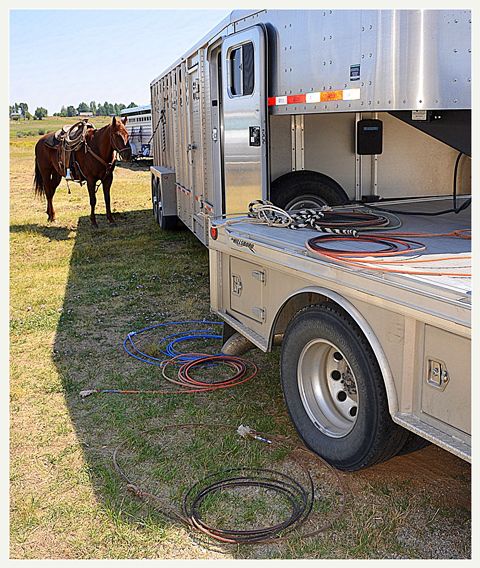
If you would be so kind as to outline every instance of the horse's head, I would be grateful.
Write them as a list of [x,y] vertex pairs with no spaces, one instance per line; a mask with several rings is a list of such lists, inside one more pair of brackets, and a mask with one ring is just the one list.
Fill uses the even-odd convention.
[[123,120],[119,120],[114,116],[112,120],[111,127],[111,143],[114,149],[116,150],[123,160],[130,160],[132,155],[131,147],[129,141],[129,135],[125,127],[127,120],[126,115]]

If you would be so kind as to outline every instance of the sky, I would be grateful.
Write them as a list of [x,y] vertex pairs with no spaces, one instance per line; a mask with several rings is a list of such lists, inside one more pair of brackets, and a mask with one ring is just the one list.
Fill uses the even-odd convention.
[[191,10],[10,10],[10,104],[26,102],[32,114],[39,105],[46,108],[50,114],[60,111],[62,105],[78,106],[80,102],[109,102],[145,104],[150,102],[149,83],[220,22],[231,10]]
[[[244,0],[223,0],[224,10],[205,9],[199,10],[192,9],[182,0],[177,0],[176,5],[185,9],[173,10],[149,9],[129,10],[107,9],[133,5],[131,1],[116,0],[106,5],[106,0],[82,0],[90,9],[71,9],[63,10],[31,9],[32,2],[23,0],[6,1],[11,4],[9,15],[9,103],[27,102],[31,113],[38,106],[43,106],[52,114],[59,111],[62,105],[68,106],[90,101],[146,104],[150,101],[149,86],[150,82],[229,14],[233,8],[246,8]],[[261,7],[273,6],[292,9],[292,3],[285,0],[264,0]],[[322,0],[300,0],[295,5],[302,8],[322,8]],[[414,2],[402,0],[402,8],[428,7],[426,0]],[[198,0],[192,5],[211,8],[221,3],[212,1]],[[362,7],[389,7],[390,0],[382,0],[379,6],[369,6],[372,2],[364,0]],[[336,6],[340,8],[353,7],[344,0],[338,0]],[[155,7],[169,5],[164,0],[156,0],[151,5]],[[145,6],[145,0],[136,0],[139,7]],[[16,9],[16,5],[28,5],[28,9]],[[78,0],[70,0],[69,5],[78,5]],[[63,7],[66,3],[56,1],[55,5]],[[107,8],[91,10],[92,5]],[[442,0],[436,0],[436,4],[441,8]],[[38,4],[45,3],[49,0],[41,0]]]

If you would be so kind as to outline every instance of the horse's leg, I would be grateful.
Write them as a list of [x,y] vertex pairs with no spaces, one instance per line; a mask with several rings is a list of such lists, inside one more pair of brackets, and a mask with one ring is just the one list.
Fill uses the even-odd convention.
[[93,227],[98,228],[98,224],[97,224],[95,215],[96,197],[96,184],[95,180],[87,179],[87,185],[89,194],[91,210],[90,219]]
[[45,191],[45,195],[47,200],[47,209],[48,221],[51,222],[55,221],[55,211],[53,207],[53,198],[55,194],[56,189],[61,181],[61,178],[53,168],[49,170],[44,168],[44,171],[41,171],[44,184]]
[[53,207],[53,198],[55,194],[57,188],[61,181],[61,176],[52,168],[51,176],[48,182],[49,188],[49,193],[46,192],[47,198],[47,212],[49,216],[49,221],[53,222],[55,219],[55,211]]
[[46,212],[48,216],[48,221],[52,223],[55,219],[55,212],[53,207],[53,203],[54,189],[52,192],[50,182],[49,180],[48,182],[44,183],[45,187],[45,193],[47,201],[47,208]]
[[113,174],[109,174],[102,182],[103,192],[105,201],[106,211],[107,220],[111,223],[115,223],[113,215],[111,211],[110,200],[110,190],[113,180]]

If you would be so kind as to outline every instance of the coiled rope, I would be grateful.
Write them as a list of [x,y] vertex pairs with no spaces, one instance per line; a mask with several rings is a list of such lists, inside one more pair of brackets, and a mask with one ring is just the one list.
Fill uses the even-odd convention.
[[[316,255],[351,266],[377,271],[416,275],[470,277],[472,273],[462,270],[471,266],[449,266],[426,268],[402,267],[406,264],[424,263],[437,263],[441,261],[459,260],[463,262],[471,259],[470,255],[452,256],[446,255],[420,259],[404,258],[393,261],[381,259],[383,257],[412,255],[426,250],[426,244],[410,238],[424,238],[445,237],[471,239],[471,230],[458,230],[447,233],[405,233],[398,232],[388,235],[381,233],[371,233],[367,235],[366,231],[375,231],[380,228],[391,230],[401,227],[401,220],[394,213],[382,210],[382,214],[364,207],[352,209],[342,209],[325,206],[319,209],[306,209],[287,212],[268,201],[258,200],[249,203],[248,214],[250,223],[264,224],[271,227],[289,228],[296,230],[304,228],[312,229],[326,234],[310,239],[306,242],[306,249]],[[365,243],[371,246],[363,250],[333,248],[324,245],[333,242]],[[245,219],[228,219],[225,224],[245,223]]]
[[[320,232],[343,235],[356,236],[361,232],[380,228],[391,229],[400,227],[401,223],[398,217],[392,214],[379,213],[363,207],[351,208],[344,208],[326,206],[316,209],[305,209],[289,211],[288,212],[266,200],[256,200],[249,203],[247,217],[254,223],[265,224],[272,227],[287,228],[294,230],[305,228],[312,229]],[[229,225],[243,221],[239,219],[230,219],[224,224]]]
[[[218,327],[223,328],[223,322],[203,320],[186,320],[184,321],[175,321],[156,324],[128,333],[123,342],[123,348],[128,355],[138,360],[151,365],[159,366],[163,366],[168,358],[174,357],[180,354],[177,350],[175,346],[182,342],[203,339],[222,339],[222,335],[215,331]],[[176,326],[192,326],[197,324],[200,329],[189,329],[176,333],[166,335],[158,340],[158,345],[160,353],[164,356],[160,358],[144,352],[136,341],[136,338],[140,338],[151,331],[164,328],[167,329]],[[192,355],[183,355],[177,362],[184,362],[191,359]]]
[[[154,394],[158,395],[177,394],[191,394],[205,392],[234,387],[249,381],[257,375],[258,369],[254,362],[245,359],[221,353],[178,352],[177,348],[180,343],[188,341],[222,339],[222,335],[215,332],[215,326],[223,326],[223,322],[216,322],[201,320],[189,320],[178,322],[167,322],[146,327],[138,331],[130,332],[123,341],[123,348],[128,355],[146,364],[157,366],[162,369],[162,377],[166,380],[168,385],[174,384],[176,388],[144,389],[123,389],[115,388],[101,389],[93,388],[82,390],[79,395],[84,398],[93,394]],[[147,353],[139,345],[134,339],[153,330],[172,327],[173,326],[188,326],[188,330],[166,335],[158,340],[158,346],[163,357],[157,357]],[[176,369],[176,378],[166,371],[173,367]],[[198,377],[198,373],[204,371],[205,377]],[[223,378],[226,369],[230,373],[227,377]],[[195,324],[199,325],[200,329],[191,328]]]
[[85,119],[76,123],[69,128],[63,137],[66,149],[70,151],[74,151],[81,147],[85,140],[85,136],[88,129],[89,128],[94,126]]
[[[405,258],[393,260],[384,260],[385,257],[401,256],[418,253],[427,249],[425,244],[404,237],[421,237],[426,238],[445,237],[465,239],[470,239],[470,230],[459,230],[448,233],[396,233],[392,235],[378,234],[362,235],[352,239],[345,236],[337,236],[323,235],[309,239],[306,243],[307,250],[321,257],[358,268],[366,268],[370,270],[402,274],[459,277],[471,277],[471,271],[464,271],[463,268],[470,268],[469,264],[465,266],[443,266],[440,270],[437,265],[431,268],[410,268],[404,266],[414,264],[437,263],[441,261],[468,261],[472,258],[470,254],[436,256],[432,258]],[[363,243],[374,246],[375,250],[367,249],[360,250],[356,249],[334,248],[327,245],[334,242],[349,243]]]
[[[165,499],[141,488],[125,471],[119,464],[119,455],[129,442],[124,442],[115,449],[112,456],[114,468],[122,479],[127,483],[127,489],[138,498],[156,503],[155,510],[170,520],[181,523],[194,532],[201,533],[219,542],[230,544],[260,544],[280,542],[294,536],[301,538],[311,538],[330,528],[335,521],[342,515],[345,505],[346,487],[339,473],[326,461],[303,446],[292,444],[287,437],[262,433],[241,424],[237,429],[237,433],[244,438],[260,441],[268,448],[285,448],[290,452],[289,456],[307,479],[306,488],[295,478],[283,472],[267,468],[241,467],[224,469],[213,473],[196,482],[183,494],[180,511],[166,503]],[[276,494],[288,502],[290,510],[287,517],[283,520],[267,526],[258,526],[253,528],[237,527],[230,528],[218,527],[205,520],[202,513],[202,506],[212,495],[231,490],[249,489],[263,489]],[[311,473],[305,464],[305,457],[315,460],[333,475],[336,481],[339,504],[328,520],[314,530],[299,531],[307,521],[318,497]],[[216,432],[233,429],[232,425],[213,423],[191,423],[187,424],[169,424],[140,433],[142,438],[151,433],[205,428]]]

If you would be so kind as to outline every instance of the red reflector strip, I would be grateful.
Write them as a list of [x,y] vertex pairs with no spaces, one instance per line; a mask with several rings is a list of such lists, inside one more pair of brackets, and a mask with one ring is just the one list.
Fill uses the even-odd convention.
[[276,105],[276,97],[268,97],[268,106],[272,106]]
[[298,104],[305,103],[306,101],[306,95],[304,94],[300,94],[298,95],[291,95],[287,96],[287,104]]

